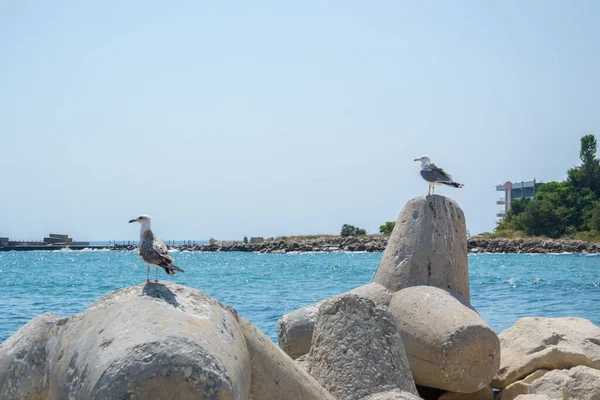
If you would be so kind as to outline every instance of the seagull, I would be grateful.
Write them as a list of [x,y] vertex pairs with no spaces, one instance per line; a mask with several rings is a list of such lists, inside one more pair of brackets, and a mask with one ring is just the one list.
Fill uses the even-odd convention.
[[421,161],[421,169],[420,173],[423,179],[429,183],[429,187],[428,196],[431,195],[431,191],[435,192],[435,185],[444,185],[451,186],[456,188],[460,188],[464,186],[464,185],[454,181],[451,175],[431,162],[430,156],[424,155],[419,158],[415,158],[414,161]]
[[156,277],[155,282],[158,282],[158,268],[162,267],[168,275],[174,276],[176,271],[184,272],[184,270],[172,264],[173,258],[169,255],[167,247],[162,241],[155,237],[151,229],[151,217],[144,214],[135,219],[130,220],[129,223],[138,222],[141,224],[140,234],[139,253],[140,257],[148,264],[147,275],[147,281],[149,284],[150,265],[156,266]]

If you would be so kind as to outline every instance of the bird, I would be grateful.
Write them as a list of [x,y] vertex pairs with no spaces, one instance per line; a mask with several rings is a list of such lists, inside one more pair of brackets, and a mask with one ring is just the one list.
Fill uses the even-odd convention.
[[148,264],[147,275],[147,281],[149,284],[150,265],[156,266],[156,277],[155,282],[158,282],[158,268],[162,267],[168,275],[173,276],[177,273],[174,271],[185,272],[184,270],[172,264],[174,259],[169,254],[166,245],[154,235],[151,229],[151,216],[144,214],[135,219],[129,220],[129,223],[137,222],[141,224],[140,234],[139,253],[140,257]]
[[462,188],[464,185],[454,181],[452,176],[443,169],[436,166],[426,154],[413,160],[421,162],[421,169],[420,173],[423,179],[428,182],[429,186],[428,196],[431,195],[432,189],[435,194],[435,185],[442,185],[451,186],[457,188]]

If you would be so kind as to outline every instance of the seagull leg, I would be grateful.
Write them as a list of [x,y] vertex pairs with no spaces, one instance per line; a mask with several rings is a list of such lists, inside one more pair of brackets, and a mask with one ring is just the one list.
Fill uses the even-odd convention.
[[147,274],[147,283],[150,283],[149,275],[150,273],[150,266],[148,263]]
[[428,196],[432,195],[431,194],[431,185],[429,185],[428,190]]
[[158,267],[156,267],[156,277],[155,282],[158,283]]
[[435,193],[435,185],[432,185],[432,191],[434,195]]

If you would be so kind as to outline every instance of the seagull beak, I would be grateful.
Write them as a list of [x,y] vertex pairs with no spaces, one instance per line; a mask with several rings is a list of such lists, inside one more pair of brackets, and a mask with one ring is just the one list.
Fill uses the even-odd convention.
[[128,222],[130,223],[137,222],[137,219],[133,219]]
[[415,158],[414,161],[421,161],[421,159],[419,158]]

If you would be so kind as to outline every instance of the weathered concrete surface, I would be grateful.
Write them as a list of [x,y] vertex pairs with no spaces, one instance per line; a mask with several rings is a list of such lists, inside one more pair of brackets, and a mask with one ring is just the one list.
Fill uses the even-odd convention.
[[467,393],[447,392],[440,396],[438,400],[494,400],[494,394],[492,388],[487,386],[482,389],[476,392],[471,393]]
[[[515,400],[552,400],[547,395],[541,394],[522,394],[515,397]],[[561,400],[565,400],[562,397]]]
[[420,400],[421,398],[411,393],[403,391],[397,390],[389,391],[378,393],[373,394],[363,398],[360,400]]
[[393,292],[406,287],[421,285],[429,285],[455,290],[466,299],[470,300],[468,270],[466,225],[464,213],[455,201],[439,195],[414,198],[406,203],[397,220],[395,228],[391,235],[375,276],[373,282],[381,284]]
[[522,318],[512,327],[499,334],[502,352],[501,366],[491,385],[496,388],[503,388],[511,383],[523,378],[539,369],[566,369],[580,365],[586,365],[600,370],[600,327],[596,326],[586,319],[580,318],[536,318]]
[[[309,352],[317,313],[323,301],[321,301],[299,309],[282,316],[278,322],[278,342],[281,349],[292,358],[295,359]],[[370,283],[351,290],[346,293],[355,294],[370,299],[379,304],[388,305],[392,294],[383,286],[375,283]]]
[[262,332],[246,320],[240,318],[239,323],[245,338],[251,361],[252,374],[250,392],[254,400],[269,399],[311,400],[328,399],[333,400],[333,398],[316,380],[300,367],[280,349]]
[[498,400],[514,400],[517,396],[525,394],[537,394],[536,390],[531,384],[521,381],[517,381],[508,386],[501,391],[498,397]]
[[0,345],[0,399],[23,399],[27,398],[34,399],[42,399],[47,397],[48,383],[45,377],[45,372],[47,357],[46,345],[49,337],[56,327],[67,320],[51,313],[45,313],[33,319]]
[[397,330],[392,315],[387,307],[379,305],[366,298],[350,294],[345,294],[326,301],[320,306],[308,362],[310,372],[336,399],[357,400],[372,394],[398,389],[418,395],[411,374],[400,335]]
[[270,398],[333,399],[312,377],[297,368],[293,362],[250,323],[239,318],[235,311],[197,290],[172,283],[160,284],[151,283],[122,289],[107,294],[93,304],[82,314],[67,318],[46,314],[33,320],[0,345],[0,399],[114,399],[127,398],[160,399],[167,398],[190,399],[263,399]]
[[251,373],[250,360],[244,337],[238,325],[235,311],[197,290],[172,283],[150,283],[122,289],[107,294],[93,304],[82,314],[70,320],[59,334],[49,339],[50,395],[57,399],[63,397],[102,399],[134,395],[138,398],[163,398],[167,396],[182,398],[203,398],[247,399],[249,395]]
[[455,392],[466,393],[476,392],[487,386],[498,370],[500,362],[500,344],[497,336],[477,312],[472,309],[466,300],[457,293],[451,294],[447,291],[433,286],[413,286],[401,290],[393,294],[389,307],[401,336],[415,382],[419,385]]
[[540,378],[535,380],[532,384],[538,394],[544,394],[552,398],[557,398],[561,399],[566,398],[570,400],[600,400],[600,370],[591,368],[586,366],[578,366],[570,369],[556,370],[550,371]]

